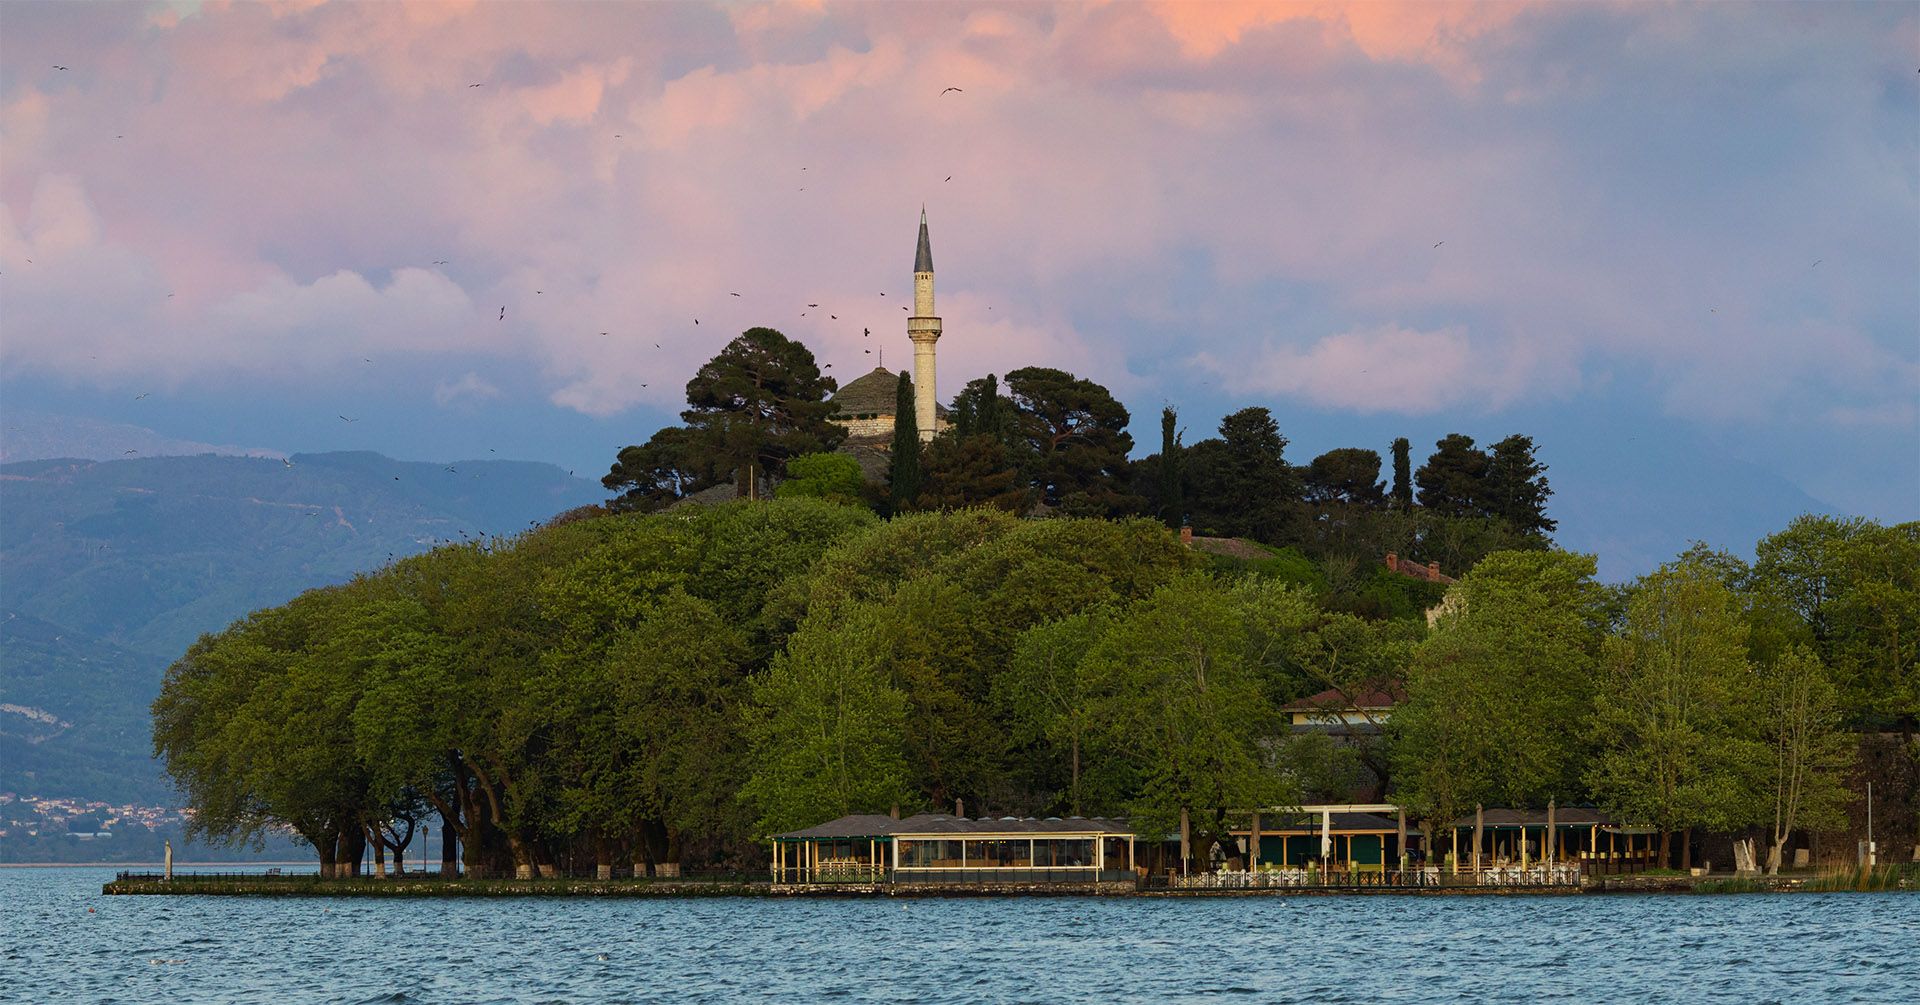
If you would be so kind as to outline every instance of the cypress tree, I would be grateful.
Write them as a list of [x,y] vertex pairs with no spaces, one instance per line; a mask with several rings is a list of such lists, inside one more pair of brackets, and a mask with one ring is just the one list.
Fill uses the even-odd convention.
[[895,418],[889,472],[890,495],[895,512],[903,511],[911,506],[920,493],[922,481],[921,446],[918,434],[913,385],[905,370],[900,373],[897,385]]
[[1184,524],[1185,510],[1179,436],[1176,430],[1177,414],[1174,408],[1168,406],[1163,408],[1161,427],[1163,443],[1159,458],[1158,488],[1161,505],[1161,517],[1168,527],[1177,529]]
[[1411,480],[1410,451],[1410,442],[1406,437],[1395,438],[1392,444],[1393,470],[1393,483],[1391,491],[1392,505],[1404,511],[1410,511],[1413,503],[1413,494]]

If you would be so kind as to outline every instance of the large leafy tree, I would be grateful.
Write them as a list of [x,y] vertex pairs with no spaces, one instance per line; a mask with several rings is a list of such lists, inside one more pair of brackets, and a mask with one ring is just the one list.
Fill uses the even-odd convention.
[[698,370],[685,389],[689,408],[681,413],[693,442],[732,476],[742,495],[748,494],[748,479],[782,473],[786,460],[805,453],[830,450],[844,438],[846,430],[830,421],[835,408],[827,399],[837,388],[836,380],[822,374],[809,349],[772,328],[758,327],[746,330]]
[[1245,628],[1233,597],[1205,576],[1188,576],[1171,581],[1122,614],[1086,657],[1096,692],[1104,696],[1097,718],[1108,729],[1107,747],[1130,761],[1141,782],[1130,809],[1143,833],[1174,833],[1183,818],[1189,821],[1203,850],[1212,838],[1230,844],[1231,819],[1248,808],[1295,801],[1282,776],[1268,765],[1263,745],[1278,733],[1278,715],[1265,698],[1249,660]]
[[1411,806],[1444,823],[1466,813],[1477,801],[1519,806],[1544,804],[1550,797],[1565,801],[1584,791],[1578,779],[1586,748],[1582,727],[1590,707],[1602,628],[1600,612],[1604,594],[1594,580],[1595,560],[1589,555],[1536,551],[1495,553],[1486,557],[1455,586],[1455,599],[1407,664],[1406,699],[1391,719],[1398,791]]
[[1854,738],[1842,728],[1839,693],[1817,656],[1804,646],[1794,646],[1765,668],[1759,683],[1759,699],[1755,706],[1756,736],[1765,773],[1760,789],[1759,820],[1771,828],[1767,868],[1771,875],[1778,872],[1786,843],[1798,827],[1831,827],[1844,821],[1844,806],[1849,796],[1845,775],[1854,763]]
[[1484,486],[1489,460],[1485,453],[1475,448],[1473,438],[1457,433],[1448,435],[1436,442],[1436,450],[1414,474],[1420,506],[1444,516],[1471,517],[1484,515]]
[[1327,452],[1313,459],[1305,470],[1304,482],[1308,501],[1320,504],[1341,504],[1353,506],[1378,506],[1385,502],[1385,485],[1379,480],[1381,460],[1375,451],[1358,448],[1339,448]]
[[729,472],[721,470],[717,456],[704,449],[702,443],[685,427],[670,426],[658,430],[646,443],[623,448],[601,484],[619,494],[608,505],[610,509],[648,511],[659,508],[699,491],[726,482]]
[[801,632],[752,685],[752,705],[745,723],[754,765],[742,793],[758,810],[757,830],[765,835],[856,812],[879,812],[912,799],[905,748],[907,697],[889,682],[876,657],[876,626],[870,614],[861,613],[829,631]]
[[1094,516],[1127,514],[1137,511],[1142,501],[1128,490],[1128,455],[1134,443],[1127,431],[1129,412],[1101,384],[1055,369],[1031,366],[1006,374],[1006,387],[1014,412],[1010,425],[1029,458],[1029,480],[1041,501],[1067,515]]
[[1592,727],[1598,752],[1587,777],[1607,808],[1623,818],[1652,824],[1661,831],[1661,861],[1670,861],[1671,834],[1695,825],[1741,823],[1741,764],[1753,758],[1742,736],[1742,689],[1751,685],[1746,629],[1734,595],[1709,568],[1682,563],[1663,568],[1637,582],[1621,632],[1608,639]]
[[857,460],[844,453],[813,453],[799,456],[787,463],[787,479],[776,488],[776,497],[783,499],[810,497],[854,504],[860,504],[865,482],[863,472]]

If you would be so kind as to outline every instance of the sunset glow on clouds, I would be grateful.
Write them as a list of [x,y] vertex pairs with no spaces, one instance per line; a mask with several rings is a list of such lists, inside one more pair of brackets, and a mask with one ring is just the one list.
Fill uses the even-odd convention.
[[[1914,403],[1920,392],[1919,20],[1912,5],[1225,3],[735,5],[479,3],[5,5],[0,11],[0,379],[115,392],[157,380],[173,395],[211,395],[235,384],[315,387],[366,381],[365,358],[409,367],[405,392],[475,410],[550,407],[596,417],[670,414],[686,377],[733,332],[767,323],[805,341],[845,379],[873,365],[863,327],[907,360],[901,321],[914,219],[927,204],[940,273],[943,397],[969,376],[1038,362],[1102,379],[1141,414],[1169,399],[1196,417],[1238,406],[1468,422],[1632,388],[1631,402],[1718,438],[1727,423],[1790,423],[1802,436],[1872,436],[1881,451],[1907,454],[1892,476],[1918,480]],[[1811,466],[1791,475],[1818,496],[1846,496],[1815,481]],[[523,375],[535,399],[517,398],[500,373]]]

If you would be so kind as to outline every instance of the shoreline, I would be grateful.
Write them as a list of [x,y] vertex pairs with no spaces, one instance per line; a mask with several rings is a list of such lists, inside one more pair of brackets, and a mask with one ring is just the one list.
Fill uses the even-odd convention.
[[[1321,888],[1299,887],[1200,889],[1140,889],[1119,884],[1011,884],[934,886],[917,884],[774,885],[769,881],[624,879],[379,879],[368,877],[322,881],[316,876],[258,877],[218,876],[199,878],[187,873],[169,881],[151,877],[117,879],[102,886],[103,896],[245,896],[343,898],[608,897],[902,898],[1049,897],[1189,898],[1287,896],[1550,896],[1679,894],[1706,896],[1749,893],[1846,892],[1818,882],[1816,876],[1601,877],[1575,886],[1458,886],[1407,888]],[[1870,892],[1915,892],[1915,886],[1904,883]]]
[[[148,861],[96,862],[36,862],[0,863],[0,869],[51,868],[111,868],[121,870],[140,868],[164,869],[164,861]],[[260,867],[313,866],[310,860],[265,861],[256,860],[238,861],[189,861],[175,860],[174,868],[233,867]]]

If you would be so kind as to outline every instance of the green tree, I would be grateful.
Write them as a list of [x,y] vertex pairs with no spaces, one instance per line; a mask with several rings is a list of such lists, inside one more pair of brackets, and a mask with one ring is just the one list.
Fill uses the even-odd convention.
[[1418,500],[1421,506],[1438,514],[1451,517],[1475,517],[1485,515],[1484,487],[1489,461],[1486,454],[1476,449],[1472,438],[1458,433],[1448,435],[1437,441],[1436,450],[1414,476],[1419,492]]
[[1771,838],[1767,867],[1769,874],[1777,874],[1785,845],[1797,827],[1832,827],[1844,822],[1844,808],[1849,795],[1845,778],[1854,761],[1854,739],[1840,727],[1839,692],[1815,655],[1804,646],[1795,646],[1767,667],[1760,682],[1758,734],[1766,775],[1763,793],[1769,805],[1758,815],[1771,826]]
[[1379,481],[1381,461],[1377,452],[1358,448],[1337,448],[1314,458],[1305,471],[1304,483],[1308,500],[1320,504],[1342,504],[1352,506],[1378,506],[1385,502],[1384,484]]
[[1557,523],[1545,515],[1546,501],[1552,493],[1545,476],[1546,466],[1536,459],[1532,437],[1514,434],[1496,443],[1491,450],[1481,491],[1482,504],[1490,515],[1504,520],[1522,533],[1546,536],[1555,529]]
[[1278,733],[1278,718],[1246,661],[1246,634],[1232,599],[1206,576],[1186,576],[1168,583],[1123,613],[1086,658],[1098,692],[1107,697],[1095,718],[1108,727],[1107,747],[1130,760],[1141,781],[1130,808],[1137,827],[1145,834],[1174,832],[1182,818],[1190,819],[1201,850],[1214,839],[1231,845],[1230,818],[1249,808],[1298,801],[1263,755],[1264,744]]
[[623,448],[602,483],[607,488],[619,494],[607,505],[617,511],[657,509],[694,493],[726,481],[727,472],[718,469],[715,458],[685,427],[665,427],[656,432],[646,443]]
[[1010,424],[1031,461],[1030,481],[1041,502],[1067,515],[1090,516],[1119,515],[1136,512],[1142,501],[1127,488],[1128,455],[1134,443],[1126,430],[1130,418],[1126,409],[1101,385],[1054,368],[1028,367],[1006,374],[1006,384],[1013,413]]
[[1168,527],[1179,528],[1185,523],[1186,507],[1184,496],[1184,475],[1182,469],[1180,436],[1176,428],[1177,414],[1171,406],[1165,406],[1161,418],[1162,446],[1158,456],[1157,483],[1157,499],[1162,520]]
[[1021,742],[1043,741],[1066,752],[1068,763],[1067,808],[1074,815],[1081,815],[1083,800],[1082,766],[1097,725],[1094,718],[1100,702],[1095,683],[1085,666],[1085,656],[1110,627],[1111,616],[1103,610],[1097,609],[1029,628],[1018,639],[1009,671],[994,682],[994,696],[1014,724],[1014,738]]
[[1708,568],[1679,563],[1639,579],[1621,632],[1607,640],[1603,675],[1594,706],[1593,733],[1598,752],[1588,779],[1604,805],[1620,817],[1652,824],[1661,831],[1660,861],[1669,863],[1672,832],[1698,825],[1731,825],[1740,822],[1740,765],[1752,752],[1741,742],[1741,690],[1752,684],[1745,629],[1735,597]]
[[787,465],[787,479],[776,488],[776,497],[782,499],[809,497],[826,499],[847,504],[860,504],[865,479],[859,462],[849,455],[838,453],[811,453],[794,458]]
[[1196,526],[1224,536],[1247,537],[1274,544],[1285,543],[1290,513],[1302,495],[1298,475],[1284,459],[1287,442],[1267,408],[1250,407],[1225,416],[1219,425],[1220,439],[1197,442],[1187,452],[1191,507]]
[[1413,491],[1411,479],[1410,452],[1410,443],[1406,437],[1395,438],[1392,444],[1393,478],[1390,495],[1395,507],[1405,511],[1411,511],[1413,504]]
[[752,685],[752,706],[745,719],[753,768],[741,793],[758,809],[757,831],[767,835],[855,812],[876,812],[911,799],[904,752],[907,700],[901,692],[887,682],[875,659],[876,627],[869,618],[856,618],[830,631],[800,633]]
[[1585,755],[1584,724],[1591,704],[1601,625],[1598,613],[1604,595],[1593,579],[1596,564],[1591,556],[1554,552],[1498,552],[1486,557],[1454,586],[1452,603],[1406,666],[1406,698],[1390,720],[1398,790],[1409,805],[1433,819],[1448,823],[1481,801],[1522,807],[1569,799],[1583,792],[1577,776]]
[[749,479],[782,472],[786,461],[801,454],[831,450],[847,435],[844,428],[830,421],[836,407],[828,400],[838,383],[821,373],[809,349],[772,328],[758,327],[746,330],[698,370],[685,389],[689,408],[681,413],[696,447],[732,476],[742,496],[749,495]]
[[1022,513],[1028,509],[1033,494],[1019,473],[1007,445],[995,436],[984,434],[961,436],[948,434],[937,437],[926,446],[924,478],[916,504],[919,509],[952,510],[975,506],[984,506],[1012,513]]
[[908,374],[903,370],[899,376],[897,384],[895,421],[891,448],[888,484],[893,511],[898,512],[911,508],[922,488],[921,447],[915,414],[914,391]]

